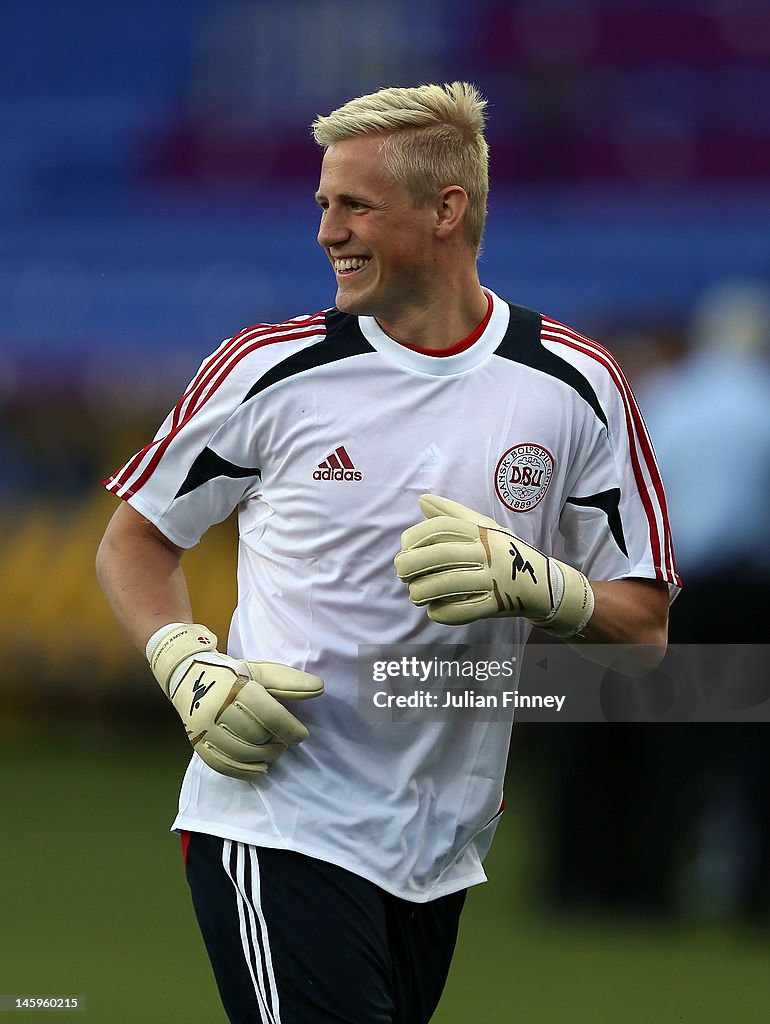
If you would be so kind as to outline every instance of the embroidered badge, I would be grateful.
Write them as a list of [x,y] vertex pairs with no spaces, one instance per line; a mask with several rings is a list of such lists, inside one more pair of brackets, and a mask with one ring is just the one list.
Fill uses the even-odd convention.
[[550,452],[541,445],[533,443],[525,443],[516,445],[505,452],[498,462],[495,472],[495,486],[498,497],[510,509],[515,512],[526,512],[536,507],[545,495],[553,475],[554,459]]

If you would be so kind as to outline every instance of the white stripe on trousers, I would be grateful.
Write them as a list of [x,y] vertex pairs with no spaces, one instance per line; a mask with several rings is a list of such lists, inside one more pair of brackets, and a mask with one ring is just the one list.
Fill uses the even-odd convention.
[[[260,876],[256,849],[239,842],[223,840],[223,867],[235,890],[238,910],[242,947],[257,999],[263,1024],[281,1024],[280,1008],[267,927],[260,901]],[[248,854],[251,871],[251,892],[247,891],[245,876],[245,862]],[[232,870],[233,850],[235,854],[235,878]]]

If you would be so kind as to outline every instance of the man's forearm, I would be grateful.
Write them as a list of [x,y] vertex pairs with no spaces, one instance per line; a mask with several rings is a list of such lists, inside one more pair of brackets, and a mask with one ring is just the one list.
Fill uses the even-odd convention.
[[651,580],[638,579],[591,581],[595,601],[593,615],[579,636],[570,638],[567,642],[591,660],[607,665],[616,664],[620,670],[643,673],[652,669],[662,658],[666,651],[668,628],[668,592],[666,584]]
[[160,535],[156,529],[129,506],[121,505],[108,527],[97,554],[96,567],[98,580],[116,619],[136,647],[144,654],[146,641],[155,631],[170,622],[194,620],[186,581],[180,562],[181,551]]

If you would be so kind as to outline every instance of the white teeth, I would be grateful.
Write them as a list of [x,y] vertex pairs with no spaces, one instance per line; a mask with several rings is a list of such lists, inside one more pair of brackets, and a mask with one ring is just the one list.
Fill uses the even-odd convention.
[[334,262],[335,270],[338,272],[360,269],[369,262],[369,258],[363,258],[355,257],[350,259],[336,259]]

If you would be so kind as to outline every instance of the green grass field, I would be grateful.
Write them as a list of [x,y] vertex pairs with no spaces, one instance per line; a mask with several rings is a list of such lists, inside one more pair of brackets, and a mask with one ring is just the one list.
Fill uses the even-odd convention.
[[[187,752],[185,741],[170,721],[148,737],[131,725],[113,732],[93,725],[75,736],[65,725],[36,730],[25,721],[4,725],[0,738],[0,798],[2,802],[2,948],[0,958],[0,995],[75,994],[86,998],[83,1014],[8,1013],[8,1019],[73,1019],[107,1024],[225,1024],[188,898],[178,840],[167,833]],[[537,913],[530,867],[538,845],[532,810],[520,786],[509,786],[508,807],[488,866],[491,882],[470,893],[453,970],[434,1024],[524,1024],[759,1024],[770,1019],[769,940],[747,937],[727,927],[627,928],[578,920],[566,926]]]

